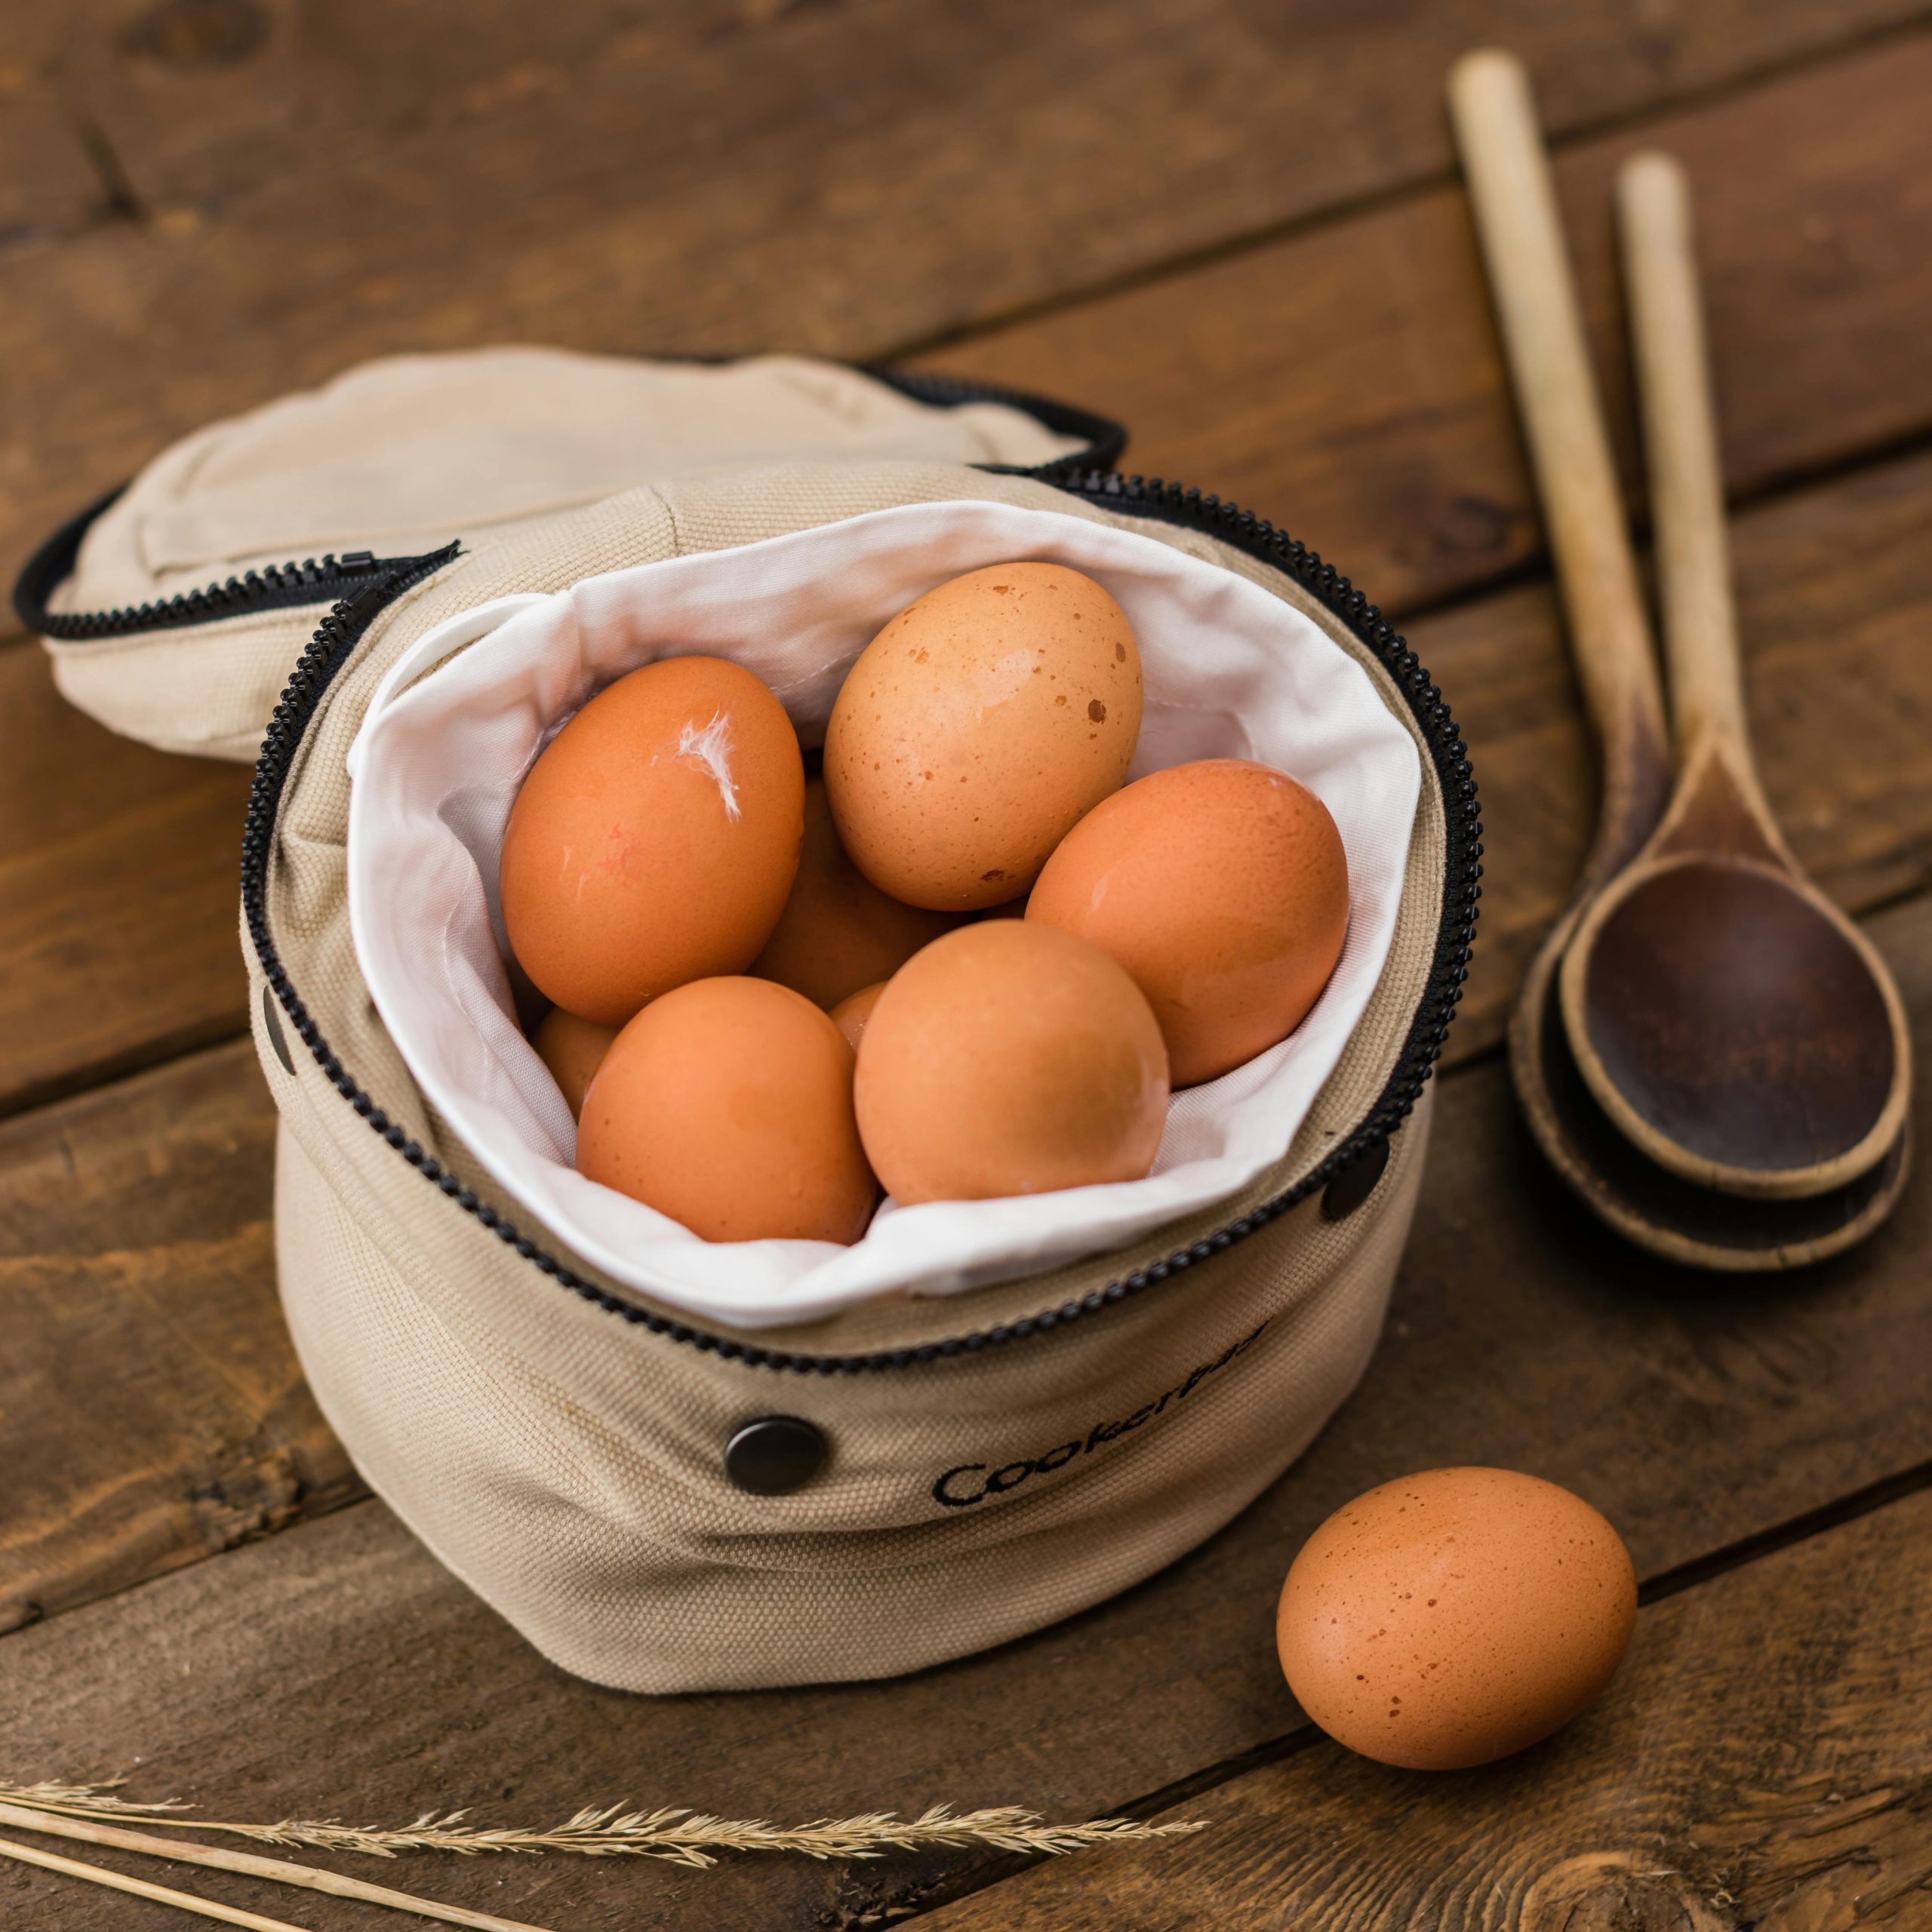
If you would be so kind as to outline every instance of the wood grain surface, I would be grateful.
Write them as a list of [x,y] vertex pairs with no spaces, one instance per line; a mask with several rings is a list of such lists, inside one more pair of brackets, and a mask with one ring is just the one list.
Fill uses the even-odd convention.
[[237,936],[238,842],[251,774],[243,768],[166,755],[114,737],[59,698],[42,651],[24,643],[0,647],[0,1115],[238,1032],[246,989]]
[[[1661,142],[1690,165],[1702,232],[1754,731],[1772,801],[1800,857],[1885,951],[1932,1048],[1932,7],[1927,0],[1381,1],[1369,8],[1230,0],[1029,8],[1017,0],[479,0],[462,14],[398,0],[0,0],[0,573],[60,517],[187,429],[377,353],[521,338],[614,352],[900,353],[1113,411],[1135,432],[1127,466],[1218,490],[1315,544],[1407,625],[1469,734],[1487,820],[1484,919],[1417,1219],[1382,1345],[1360,1389],[1288,1476],[1189,1559],[1087,1615],[987,1655],[889,1684],[648,1700],[600,1691],[550,1669],[368,1499],[303,1384],[275,1301],[269,1213],[273,1114],[242,1029],[234,865],[248,774],[131,746],[63,706],[35,650],[0,645],[0,1777],[112,1777],[245,1817],[321,1812],[400,1823],[426,1807],[472,1803],[479,1822],[533,1823],[620,1798],[790,1820],[854,1809],[1017,1801],[1066,1818],[1131,1807],[1211,1820],[1204,1838],[1035,1869],[965,1852],[864,1866],[416,1863],[374,1876],[556,1928],[943,1927],[1471,1927],[1509,1932],[1841,1932],[1932,1924],[1932,1621],[1930,1192],[1919,1185],[1868,1247],[1788,1281],[1732,1283],[1678,1272],[1619,1245],[1562,1197],[1523,1133],[1494,1047],[1512,989],[1588,842],[1594,780],[1440,95],[1448,61],[1483,41],[1512,45],[1534,69],[1626,490],[1637,495],[1608,185],[1632,147]],[[1401,1471],[1454,1460],[1526,1467],[1579,1490],[1620,1524],[1654,1590],[1630,1662],[1598,1709],[1514,1764],[1429,1780],[1350,1758],[1305,1726],[1272,1659],[1272,1594],[1300,1538],[1348,1496]],[[109,1923],[94,1891],[17,1866],[0,1872],[0,1924],[57,1932]],[[368,1912],[195,1875],[238,1905],[346,1932]],[[132,1898],[112,1908],[115,1932],[183,1922]]]
[[[1723,90],[1924,17],[1924,0],[1702,0],[1697,7],[1529,6],[1506,0],[1387,0],[1372,9],[1284,8],[1259,0],[1179,0],[1154,12],[1088,1],[1044,9],[1020,0],[786,5],[783,0],[534,8],[506,0],[469,11],[457,34],[437,9],[344,0],[316,15],[285,0],[88,0],[35,25],[18,91],[37,113],[85,131],[103,179],[100,209],[75,226],[65,193],[0,260],[0,571],[9,574],[51,517],[98,494],[183,432],[376,354],[510,339],[617,352],[726,353],[774,347],[872,356],[1205,256],[1447,174],[1440,78],[1454,54],[1485,38],[1509,40],[1545,78],[1546,115],[1561,131]],[[1231,346],[1180,333],[1136,346],[1158,385],[1166,371]],[[1885,271],[1840,238],[1817,245],[1817,269],[1839,283]],[[1193,474],[1232,494],[1249,486],[1247,454],[1232,448]],[[1295,309],[1274,303],[1240,325],[1290,341]],[[1118,387],[1119,352],[1068,390]],[[1774,166],[1780,146],[1761,141],[1743,172]],[[1195,299],[1223,304],[1226,282],[1211,275]],[[1845,138],[1881,117],[1863,100]],[[1362,234],[1385,266],[1383,228]]]
[[273,1113],[249,1045],[242,1041],[0,1124],[0,1463],[5,1468],[5,1508],[0,1513],[0,1632],[262,1534],[362,1494],[343,1452],[318,1413],[290,1349],[275,1297],[269,1214]]
[[[1552,1192],[1494,1060],[1445,1081],[1421,1207],[1382,1344],[1362,1386],[1290,1475],[1190,1558],[1098,1610],[996,1652],[894,1684],[757,1694],[641,1700],[598,1690],[552,1670],[429,1558],[378,1505],[344,1510],[0,1641],[0,1776],[96,1776],[139,1768],[143,1790],[260,1810],[394,1814],[475,1800],[504,1823],[627,1797],[759,1816],[955,1802],[1026,1801],[1065,1817],[1106,1810],[1281,1738],[1299,1721],[1272,1659],[1272,1598],[1300,1540],[1349,1496],[1401,1471],[1460,1460],[1526,1468],[1576,1489],[1611,1515],[1647,1577],[1689,1563],[1923,1462],[1932,1443],[1932,1307],[1923,1291],[1932,1194],[1909,1194],[1896,1221],[1857,1254],[1785,1282],[1733,1284],[1667,1268],[1614,1242]],[[979,1869],[962,1856],[843,1869],[737,1865],[712,1875],[519,1866],[506,1893],[495,1873],[466,1866],[438,1882],[450,1897],[561,1927],[675,1926],[708,1911],[727,1925],[860,1923]],[[1921,899],[1872,922],[1932,1046],[1932,900]],[[51,1894],[35,1899],[35,1932],[92,1923]],[[115,1302],[111,1282],[76,1269],[72,1291]],[[146,1346],[146,1318],[121,1300],[129,1348]],[[257,1347],[280,1335],[264,1294]],[[17,1410],[26,1443],[59,1437]]]
[[1757,1561],[1642,1611],[1630,1655],[1598,1705],[1555,1737],[1512,1760],[1475,1771],[1435,1775],[1397,1771],[1354,1756],[1327,1741],[1181,1802],[1176,1814],[1208,1823],[1201,1836],[1026,1875],[921,1921],[933,1932],[1176,1932],[1183,1927],[1273,1932],[1287,1924],[1354,1932],[1478,1927],[1494,1932],[1830,1932],[1885,1927],[1906,1932],[1932,1922],[1932,1495],[1921,1493]]
[[[138,206],[228,220],[248,197],[358,158],[394,155],[412,136],[448,143],[430,191],[451,198],[486,145],[512,148],[539,208],[570,180],[580,208],[592,168],[654,166],[712,193],[764,200],[780,166],[804,174],[754,233],[768,242],[786,223],[835,229],[837,242],[886,221],[933,229],[932,188],[944,184],[949,242],[978,230],[1001,238],[1007,272],[1066,275],[1045,245],[1058,235],[1100,263],[1137,266],[1151,237],[1164,254],[1373,193],[1447,162],[1435,91],[1441,69],[1463,48],[1502,36],[1547,73],[1552,122],[1561,130],[1751,78],[1925,14],[1912,0],[1764,0],[1636,14],[1603,0],[1552,11],[1493,0],[1397,0],[1368,13],[1186,0],[1150,15],[1085,0],[1050,10],[895,0],[588,0],[544,12],[517,0],[477,0],[453,36],[438,11],[377,0],[339,0],[320,20],[290,0],[73,0],[23,27],[19,91],[88,117],[106,134]],[[1132,116],[1161,133],[1123,174],[1121,128]],[[633,174],[608,201],[663,202],[667,180]],[[1029,165],[1060,179],[1059,197],[1023,191]],[[1130,212],[1138,233],[1088,232],[1112,211]]]
[[[1465,198],[1448,186],[994,333],[925,359],[940,369],[1060,392],[1120,417],[1133,432],[1125,467],[1211,488],[1291,528],[1389,610],[1407,610],[1487,583],[1541,555],[1542,540]],[[1632,501],[1639,483],[1611,218],[1614,169],[1638,146],[1664,145],[1687,165],[1696,195],[1726,473],[1731,491],[1748,494],[1922,434],[1932,425],[1932,361],[1920,349],[1932,305],[1932,201],[1916,185],[1932,171],[1932,35],[1832,63],[1725,100],[1592,140],[1555,156],[1558,192],[1598,370]]]

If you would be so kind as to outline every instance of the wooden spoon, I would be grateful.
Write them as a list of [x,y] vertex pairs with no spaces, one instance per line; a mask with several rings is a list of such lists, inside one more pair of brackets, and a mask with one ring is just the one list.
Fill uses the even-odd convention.
[[1514,56],[1486,50],[1464,57],[1451,72],[1449,102],[1561,588],[1583,695],[1601,748],[1602,795],[1597,830],[1571,902],[1534,959],[1512,1016],[1509,1040],[1512,1076],[1532,1134],[1558,1172],[1599,1217],[1633,1241],[1679,1262],[1718,1270],[1751,1270],[1795,1266],[1847,1247],[1884,1220],[1903,1183],[1908,1146],[1903,1135],[1881,1161],[1840,1187],[1800,1200],[1749,1202],[1715,1193],[1653,1163],[1623,1137],[1595,1101],[1571,1054],[1558,996],[1559,968],[1571,941],[1598,896],[1638,854],[1663,817],[1671,788],[1662,696],[1615,475],[1588,357],[1527,73]]
[[1672,804],[1642,850],[1586,909],[1571,940],[1559,975],[1563,1018],[1571,1051],[1595,1100],[1647,1158],[1691,1182],[1722,1192],[1774,1199],[1818,1195],[1845,1184],[1878,1162],[1900,1135],[1910,1098],[1910,1048],[1904,1008],[1892,978],[1862,932],[1807,879],[1781,837],[1756,777],[1749,743],[1728,566],[1721,477],[1684,171],[1669,156],[1638,155],[1620,171],[1617,198],[1649,471],[1678,774]]

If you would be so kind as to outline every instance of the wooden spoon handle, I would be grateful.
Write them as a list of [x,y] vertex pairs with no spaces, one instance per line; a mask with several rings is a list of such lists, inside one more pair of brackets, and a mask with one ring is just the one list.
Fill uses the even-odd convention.
[[1697,272],[1688,180],[1674,157],[1652,151],[1632,158],[1619,173],[1617,197],[1655,531],[1663,624],[1678,761],[1687,766],[1694,749],[1718,738],[1747,777],[1752,769],[1728,558],[1721,469]]
[[1597,840],[1583,877],[1585,891],[1600,884],[1633,854],[1660,816],[1669,783],[1661,689],[1618,488],[1526,70],[1512,55],[1487,49],[1464,56],[1452,69],[1448,85],[1451,113],[1561,589],[1584,696],[1603,751],[1604,793]]

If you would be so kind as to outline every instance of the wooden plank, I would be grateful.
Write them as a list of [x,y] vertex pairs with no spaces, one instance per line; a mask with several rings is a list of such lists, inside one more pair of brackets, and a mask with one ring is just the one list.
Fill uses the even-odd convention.
[[[1486,583],[1540,556],[1543,545],[1465,202],[1450,187],[989,335],[924,359],[940,370],[1071,395],[1132,426],[1128,467],[1211,489],[1291,528],[1389,610],[1406,610]],[[1745,494],[1922,433],[1932,422],[1932,368],[1921,348],[1932,306],[1932,199],[1916,185],[1932,174],[1932,38],[1917,38],[1588,143],[1559,157],[1556,176],[1604,389],[1635,494],[1631,419],[1611,230],[1610,181],[1617,163],[1638,146],[1660,143],[1684,159],[1693,180],[1728,483]]]
[[241,1042],[0,1125],[0,1445],[6,1472],[6,1507],[0,1515],[0,1631],[198,1558],[362,1494],[344,1454],[319,1415],[291,1355],[275,1297],[269,1209],[273,1115],[249,1045]]
[[[1932,654],[1922,643],[1932,623],[1932,457],[1921,454],[1758,506],[1736,518],[1734,543],[1750,712],[1760,768],[1776,811],[1801,861],[1844,906],[1862,910],[1932,886],[1932,759],[1924,721],[1932,712]],[[1485,890],[1475,958],[1450,1052],[1463,1060],[1497,1044],[1528,958],[1568,895],[1590,834],[1595,808],[1592,756],[1552,592],[1538,585],[1503,593],[1415,625],[1411,641],[1448,697],[1469,743],[1484,811]]]
[[16,2],[0,7],[0,252],[45,242],[113,219],[111,195],[98,158],[100,132],[83,106],[60,85],[63,57],[72,26],[66,10]]
[[[1527,9],[1506,0],[1404,1],[1326,14],[1204,0],[1152,8],[883,0],[837,8],[715,4],[693,22],[674,5],[531,10],[500,0],[460,35],[432,9],[339,5],[313,28],[288,0],[223,0],[266,23],[258,42],[229,59],[164,60],[117,2],[75,8],[57,83],[100,127],[138,215],[0,258],[0,411],[12,447],[0,472],[0,571],[9,571],[55,515],[112,484],[183,432],[374,354],[519,339],[611,351],[729,352],[777,346],[866,356],[996,319],[1435,177],[1449,165],[1440,78],[1451,58],[1475,41],[1503,37],[1533,61],[1558,129],[1640,113],[1923,17],[1924,0],[1728,0],[1635,14],[1619,4]],[[1211,463],[1201,481],[1231,487],[1244,472]],[[1840,278],[1878,272],[1829,254]]]
[[23,644],[0,648],[0,1114],[237,1032],[244,1023],[245,980],[236,933],[236,866],[250,774],[243,768],[167,755],[115,737],[58,698],[42,651]]
[[[103,128],[143,211],[223,220],[253,193],[432,135],[448,155],[432,192],[459,187],[476,146],[518,146],[534,199],[555,192],[566,160],[582,175],[623,157],[734,180],[740,195],[767,190],[774,168],[791,164],[829,182],[865,183],[864,198],[794,195],[784,211],[793,221],[903,220],[905,190],[880,185],[894,160],[933,171],[1019,237],[1006,275],[1055,272],[1043,242],[1058,232],[1116,272],[1145,266],[1130,236],[1084,232],[1100,211],[1122,211],[1167,245],[1196,248],[1389,189],[1447,163],[1435,85],[1447,62],[1471,44],[1503,36],[1546,72],[1552,125],[1565,130],[1761,75],[1923,17],[1912,0],[1774,0],[1635,19],[1601,1],[1549,19],[1490,0],[1386,7],[1371,17],[1272,19],[1222,0],[1152,10],[1083,5],[1030,14],[1011,2],[970,10],[880,0],[826,11],[776,0],[603,0],[535,13],[521,0],[488,0],[466,11],[466,34],[451,38],[435,15],[382,0],[337,5],[320,32],[287,0],[128,8],[123,0],[72,0],[49,20],[23,7],[16,88]],[[1122,183],[1114,125],[1130,114],[1162,131],[1161,142],[1137,157],[1138,180]],[[1060,172],[1058,195],[1021,195],[1012,149],[1023,144]]]
[[1925,1802],[1932,1718],[1932,1496],[1921,1493],[1654,1605],[1641,1614],[1630,1656],[1598,1706],[1549,1743],[1500,1765],[1449,1776],[1392,1771],[1324,1743],[1185,1801],[1180,1812],[1210,1826],[1200,1838],[1035,1870],[921,1921],[934,1932],[1096,1932],[1212,1924],[1220,1932],[1276,1932],[1285,1924],[1361,1931],[1456,1924],[1567,1932],[1830,1932],[1932,1922],[1932,1809]]
[[[1138,1589],[1032,1639],[896,1684],[649,1700],[598,1690],[561,1676],[441,1572],[377,1505],[352,1508],[0,1641],[0,1770],[14,1777],[99,1776],[139,1767],[141,1791],[275,1815],[294,1811],[405,1818],[426,1806],[477,1801],[497,1822],[521,1822],[620,1798],[789,1818],[876,1807],[1023,1801],[1063,1817],[1106,1810],[1279,1738],[1296,1724],[1269,1639],[1274,1592],[1299,1540],[1348,1496],[1401,1471],[1461,1460],[1527,1468],[1579,1490],[1619,1523],[1643,1574],[1657,1575],[1924,1462],[1932,1440],[1932,1304],[1923,1291],[1932,1189],[1909,1191],[1895,1223],[1863,1250],[1795,1281],[1740,1290],[1669,1269],[1614,1243],[1552,1192],[1494,1062],[1446,1080],[1423,1200],[1383,1343],[1361,1388],[1294,1471],[1219,1537]],[[434,1890],[556,1927],[596,1924],[600,1910],[629,1925],[863,1924],[973,1861],[931,1859],[846,1871],[741,1863],[706,1875],[554,1865],[437,1870]],[[1932,897],[1884,915],[1871,929],[1900,973],[1925,1051],[1932,1048]],[[38,1932],[88,1924],[88,1904],[35,1896]],[[14,1420],[23,1436],[58,1432],[26,1411]]]
[[[264,185],[338,166],[348,151],[381,158],[412,134],[521,147],[536,197],[555,190],[567,155],[580,171],[630,156],[761,193],[776,165],[803,168],[812,183],[864,184],[863,199],[794,196],[784,211],[793,220],[903,221],[912,208],[885,173],[895,162],[927,170],[1016,236],[1006,274],[1058,272],[1041,258],[1048,234],[1064,233],[1112,272],[1144,265],[1131,236],[1088,235],[1081,216],[1126,211],[1165,255],[1380,191],[1447,164],[1435,85],[1447,62],[1472,44],[1505,36],[1546,73],[1553,124],[1565,129],[1762,74],[1923,15],[1909,0],[1775,0],[1633,18],[1601,0],[1552,19],[1487,0],[1392,5],[1367,17],[1276,18],[1221,0],[1155,8],[1080,5],[1030,13],[1008,0],[969,9],[881,0],[822,10],[777,0],[593,0],[543,13],[521,0],[485,0],[466,11],[466,33],[452,38],[435,14],[380,0],[337,4],[318,32],[285,0],[129,9],[123,0],[71,0],[38,75],[106,128],[143,206],[221,218]],[[1116,125],[1131,115],[1163,137],[1138,157],[1134,192],[1120,182]],[[1060,177],[1056,196],[1021,195],[1012,148],[1023,143]],[[468,151],[446,164],[439,193],[460,182]]]
[[102,183],[89,160],[85,134],[52,101],[26,94],[20,66],[0,57],[0,251],[54,232],[70,232],[104,217],[106,209]]

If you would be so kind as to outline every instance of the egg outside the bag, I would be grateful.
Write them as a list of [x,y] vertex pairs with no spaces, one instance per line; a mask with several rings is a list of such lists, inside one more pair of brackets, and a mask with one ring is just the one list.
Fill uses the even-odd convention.
[[1100,950],[1057,929],[1014,920],[986,920],[963,927],[934,942],[900,968],[877,998],[860,1038],[854,1091],[863,1144],[887,1190],[900,1204],[1025,1195],[1143,1178],[1152,1168],[1164,1128],[1168,1086],[1165,1050],[1151,1008],[1125,972]]
[[582,1019],[558,1008],[552,1008],[531,1035],[531,1042],[558,1086],[574,1119],[580,1116],[584,1094],[619,1029]]
[[501,908],[512,949],[531,980],[555,1004],[587,1020],[619,1026],[654,997],[692,980],[744,971],[777,925],[797,870],[803,827],[804,772],[796,734],[778,700],[752,672],[722,659],[690,657],[660,660],[626,675],[589,700],[542,752],[527,774],[509,818],[500,863]]
[[915,952],[958,922],[958,916],[906,905],[879,891],[854,866],[840,843],[821,778],[807,782],[804,813],[804,835],[797,875],[776,927],[750,968],[752,974],[789,986],[828,1011],[860,989],[884,980]]
[[1333,819],[1315,794],[1287,774],[1249,760],[1211,759],[1168,768],[1136,781],[1102,801],[1074,828],[1049,858],[1028,903],[1027,917],[1072,932],[1105,950],[1134,977],[1160,1020],[1177,1088],[1219,1077],[1287,1038],[1315,1004],[1342,954],[1349,912],[1346,854]]
[[1311,1719],[1346,1747],[1386,1763],[1416,1769],[1460,1769],[1489,1762],[1537,1742],[1577,1715],[1601,1693],[1617,1668],[1634,1629],[1637,1586],[1628,1552],[1611,1524],[1574,1493],[1533,1476],[1492,1468],[1447,1468],[1402,1478],[1367,1491],[1324,1521],[1294,1558],[1279,1601],[1277,1643],[1287,1684]]
[[656,998],[625,1026],[610,1048],[586,1096],[579,1128],[576,1166],[586,1176],[656,1209],[707,1241],[724,1242],[783,1238],[851,1244],[866,1232],[878,1189],[860,1142],[853,1110],[853,1052],[832,1019],[801,995],[768,980],[722,976],[693,982]]
[[1138,740],[1143,705],[1140,660],[1131,626],[1115,600],[1090,577],[1057,565],[1034,561],[988,566],[943,583],[897,614],[853,664],[832,709],[824,747],[825,783],[841,839],[856,866],[881,891],[911,905],[952,911],[980,909],[1017,897],[1030,886],[1054,848],[1085,812],[1123,783]]

